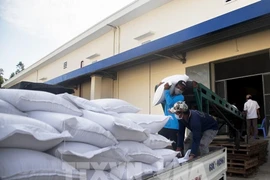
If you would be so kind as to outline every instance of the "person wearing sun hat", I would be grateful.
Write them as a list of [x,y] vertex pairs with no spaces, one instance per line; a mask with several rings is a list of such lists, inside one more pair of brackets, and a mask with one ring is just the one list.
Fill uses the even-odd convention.
[[[211,116],[202,112],[195,110],[190,110],[187,104],[183,101],[177,101],[174,105],[170,110],[171,113],[175,114],[175,116],[179,121],[178,141],[177,146],[177,150],[184,154],[183,150],[191,149],[191,151],[189,159],[193,159],[195,157],[199,155],[204,155],[209,153],[209,144],[212,142],[218,131],[218,122]],[[190,131],[190,132],[184,141],[185,130],[186,126]]]

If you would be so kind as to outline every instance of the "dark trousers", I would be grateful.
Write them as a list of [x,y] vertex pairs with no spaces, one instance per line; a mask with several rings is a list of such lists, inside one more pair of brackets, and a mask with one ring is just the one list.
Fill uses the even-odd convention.
[[163,128],[157,133],[163,136],[172,141],[173,141],[172,146],[173,150],[176,150],[177,146],[178,130],[174,129]]
[[248,119],[246,120],[247,124],[247,133],[248,137],[250,137],[254,136],[255,138],[258,137],[258,131],[257,127],[258,129],[257,124],[257,119]]

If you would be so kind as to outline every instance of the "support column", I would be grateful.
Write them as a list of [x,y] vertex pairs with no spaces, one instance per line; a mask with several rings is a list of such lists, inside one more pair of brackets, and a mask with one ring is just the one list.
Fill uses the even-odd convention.
[[101,98],[102,82],[102,77],[97,75],[93,75],[92,77],[91,75],[91,89],[90,93],[91,91],[90,98],[91,100],[95,99],[99,99]]
[[215,92],[215,64],[214,63],[210,63],[210,80],[211,86],[210,86],[212,91]]

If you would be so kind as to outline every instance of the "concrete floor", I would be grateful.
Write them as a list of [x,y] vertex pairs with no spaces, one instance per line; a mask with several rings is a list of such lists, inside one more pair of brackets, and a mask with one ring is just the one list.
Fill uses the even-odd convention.
[[[259,167],[259,168],[256,173],[255,173],[247,178],[241,177],[229,177],[228,175],[227,180],[269,180],[270,178],[270,155],[269,157],[270,152],[268,152],[268,161],[266,163]],[[269,141],[268,147],[268,151],[270,151],[270,143]],[[269,136],[268,138],[267,137],[268,141],[270,140]]]

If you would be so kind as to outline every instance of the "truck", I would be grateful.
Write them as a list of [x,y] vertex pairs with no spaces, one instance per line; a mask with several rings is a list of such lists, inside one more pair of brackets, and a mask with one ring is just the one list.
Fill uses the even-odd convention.
[[217,148],[211,148],[209,154],[199,157],[187,162],[185,162],[181,164],[177,167],[171,169],[158,172],[150,176],[144,177],[145,180],[200,180],[226,180],[227,162],[227,152],[226,148],[221,148],[215,147]]
[[[167,179],[174,180],[226,180],[227,162],[227,149],[224,147],[211,147],[209,154],[192,159],[192,160],[181,163],[177,166],[167,169],[166,168],[153,174],[144,176],[143,179],[146,180],[163,180]],[[225,100],[221,98],[209,89],[203,85],[194,81],[188,81],[186,90],[183,94],[185,98],[186,103],[191,107],[198,110],[209,114],[219,118],[223,119],[221,127],[225,124],[229,125],[231,133],[235,139],[235,143],[239,145],[241,128],[238,128],[237,124],[241,124],[244,118],[240,112]],[[27,83],[27,85],[23,84],[25,86],[19,87],[13,87],[16,89],[20,89],[41,90],[57,94],[67,90],[62,87],[45,87],[38,84]]]

